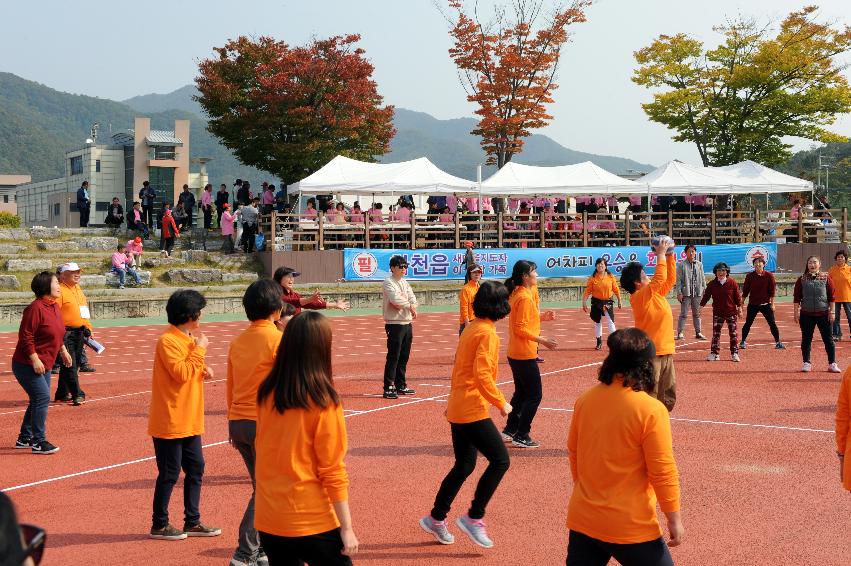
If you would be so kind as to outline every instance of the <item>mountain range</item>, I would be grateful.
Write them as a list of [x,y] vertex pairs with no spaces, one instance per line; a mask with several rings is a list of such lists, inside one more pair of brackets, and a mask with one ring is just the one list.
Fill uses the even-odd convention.
[[[155,129],[172,129],[175,118],[191,120],[190,157],[208,157],[213,159],[207,166],[212,183],[226,182],[234,178],[257,180],[270,179],[274,176],[243,165],[207,131],[203,112],[193,97],[198,92],[190,84],[167,94],[147,94],[120,101],[65,93],[9,73],[0,73],[0,173],[30,174],[35,182],[64,175],[64,151],[83,145],[92,123],[99,122],[102,144],[111,133],[132,127],[134,116],[147,115]],[[382,162],[396,162],[424,156],[449,173],[468,179],[474,179],[476,164],[485,160],[477,138],[470,133],[478,121],[472,118],[441,120],[422,112],[396,108],[394,122],[397,132],[391,144],[391,152],[378,158]],[[609,171],[622,174],[629,170],[650,171],[654,166],[619,157],[596,155],[565,148],[547,136],[536,134],[527,139],[523,152],[513,159],[519,163],[534,165],[563,165],[589,160]],[[494,170],[485,168],[484,177]]]

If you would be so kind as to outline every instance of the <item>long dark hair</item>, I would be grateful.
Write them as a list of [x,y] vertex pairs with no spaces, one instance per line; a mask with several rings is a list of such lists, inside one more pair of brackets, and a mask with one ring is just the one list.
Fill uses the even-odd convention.
[[536,270],[537,267],[535,263],[527,260],[519,260],[514,264],[511,277],[507,279],[504,283],[510,294],[513,292],[516,287],[523,286],[523,277],[528,274]]
[[635,391],[653,392],[655,385],[653,362],[656,350],[653,343],[645,332],[636,328],[629,328],[616,331],[608,336],[607,343],[610,352],[603,362],[598,374],[599,381],[610,386],[617,375],[622,377],[624,387],[629,387]]
[[282,414],[286,409],[297,408],[308,409],[313,405],[323,408],[340,403],[340,397],[334,388],[332,374],[332,332],[331,325],[327,318],[318,312],[304,311],[290,320],[280,344],[275,365],[258,390],[258,404],[262,404],[268,396],[272,395],[275,409]]

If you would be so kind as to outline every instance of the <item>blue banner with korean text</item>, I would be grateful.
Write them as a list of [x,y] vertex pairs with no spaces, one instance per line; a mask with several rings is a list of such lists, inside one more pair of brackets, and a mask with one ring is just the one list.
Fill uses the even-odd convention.
[[[509,276],[515,262],[519,260],[534,261],[540,277],[588,277],[593,271],[595,261],[601,257],[605,258],[611,272],[618,274],[628,262],[637,261],[643,264],[647,273],[652,274],[655,270],[656,255],[646,246],[637,247],[553,248],[506,248],[474,250],[476,262],[483,266],[485,278],[505,279]],[[465,250],[447,249],[398,250],[379,249],[344,249],[344,279],[348,281],[381,280],[390,276],[389,261],[393,255],[402,255],[409,263],[407,278],[414,280],[434,280],[463,279],[465,272],[463,262]],[[697,247],[698,259],[702,262],[705,272],[711,274],[713,266],[720,261],[730,265],[731,273],[746,273],[752,270],[752,260],[757,257],[763,257],[766,262],[766,271],[776,271],[777,243],[730,244]],[[684,246],[676,246],[678,261],[685,259]]]

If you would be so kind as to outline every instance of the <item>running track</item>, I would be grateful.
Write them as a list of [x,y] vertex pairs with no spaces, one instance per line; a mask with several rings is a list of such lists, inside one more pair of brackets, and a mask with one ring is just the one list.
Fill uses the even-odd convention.
[[[544,353],[544,400],[532,431],[543,447],[536,450],[511,449],[512,464],[485,517],[496,546],[488,551],[474,546],[455,527],[456,545],[439,546],[415,524],[429,509],[438,484],[452,463],[448,426],[443,417],[457,330],[455,314],[424,314],[416,324],[409,382],[418,395],[392,402],[379,397],[384,353],[382,323],[377,316],[333,317],[336,379],[347,414],[352,513],[361,548],[355,563],[372,565],[563,564],[566,544],[566,505],[571,487],[565,444],[573,400],[594,382],[604,353],[593,351],[592,323],[580,310],[558,310],[558,320],[544,324],[543,332],[560,340],[559,350]],[[824,373],[826,359],[819,341],[814,347],[815,373],[801,374],[797,332],[789,304],[778,306],[779,320],[789,351],[774,351],[764,320],[758,319],[741,363],[705,361],[708,342],[679,342],[676,363],[680,399],[672,416],[675,451],[682,479],[685,543],[672,551],[677,565],[847,565],[851,554],[850,497],[839,485],[832,430],[839,375]],[[224,386],[227,345],[246,323],[207,323],[203,329],[212,339],[207,358],[217,377],[206,385],[206,472],[202,498],[202,519],[223,529],[222,537],[169,542],[147,540],[155,467],[151,442],[146,429],[153,347],[162,327],[119,327],[100,329],[95,334],[109,349],[101,356],[91,356],[99,372],[81,375],[90,402],[81,407],[50,405],[47,437],[62,448],[58,455],[38,457],[12,448],[27,399],[8,369],[0,372],[0,424],[6,432],[0,454],[0,486],[15,500],[21,520],[43,526],[49,534],[45,564],[141,564],[156,555],[160,564],[228,564],[250,488],[239,454],[228,446]],[[465,512],[483,460],[459,496],[451,518]],[[172,499],[172,523],[182,523],[182,492],[179,485]],[[510,369],[502,362],[499,377],[504,393],[511,395]],[[6,332],[0,356],[9,361],[16,335]],[[839,364],[850,365],[848,345],[839,343]],[[629,308],[618,313],[620,327],[632,322]],[[505,347],[504,321],[498,327]]]

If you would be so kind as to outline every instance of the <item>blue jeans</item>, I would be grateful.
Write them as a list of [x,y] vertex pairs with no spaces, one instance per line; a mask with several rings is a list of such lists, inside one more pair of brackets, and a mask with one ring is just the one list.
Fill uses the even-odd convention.
[[32,365],[12,361],[12,370],[16,378],[29,397],[29,401],[20,430],[20,437],[24,439],[30,438],[35,442],[45,441],[45,428],[50,398],[51,368],[47,367],[44,374],[37,374],[34,370]]
[[141,285],[141,280],[137,272],[133,268],[129,267],[125,270],[113,266],[111,271],[118,274],[119,281],[119,285],[124,286],[126,278],[126,273],[130,273],[133,277],[137,285]]

